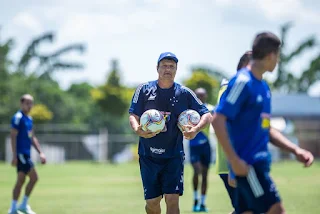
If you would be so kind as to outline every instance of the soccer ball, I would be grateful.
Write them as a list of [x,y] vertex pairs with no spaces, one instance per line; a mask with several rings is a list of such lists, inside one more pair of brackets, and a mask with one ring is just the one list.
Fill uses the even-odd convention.
[[142,130],[146,131],[157,132],[158,132],[164,129],[165,125],[165,120],[163,114],[161,114],[158,110],[154,109],[150,109],[146,111],[145,111],[140,118],[140,123],[142,127]]
[[182,133],[185,129],[184,125],[196,126],[200,121],[200,114],[196,111],[191,109],[187,109],[180,114],[178,118],[178,127]]

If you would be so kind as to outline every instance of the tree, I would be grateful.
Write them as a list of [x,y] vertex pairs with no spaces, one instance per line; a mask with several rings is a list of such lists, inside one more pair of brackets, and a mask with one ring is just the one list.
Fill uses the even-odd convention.
[[26,49],[22,56],[17,65],[17,70],[25,74],[31,61],[36,61],[37,63],[33,72],[40,74],[43,74],[51,73],[58,70],[83,69],[83,64],[78,62],[70,62],[62,60],[61,57],[66,54],[73,52],[83,53],[85,50],[85,46],[82,44],[71,44],[61,48],[51,53],[47,54],[40,53],[39,50],[40,45],[44,43],[44,42],[48,42],[53,43],[56,35],[52,32],[47,32],[32,40]]
[[284,24],[281,28],[281,36],[282,46],[280,54],[280,60],[278,64],[277,76],[275,80],[272,85],[273,89],[282,92],[286,93],[293,92],[307,92],[310,86],[319,80],[320,74],[320,53],[316,58],[311,61],[310,66],[306,70],[302,72],[301,76],[297,77],[293,75],[291,71],[289,71],[287,66],[297,57],[306,51],[311,49],[315,47],[317,43],[315,36],[310,36],[300,43],[294,50],[287,54],[285,53],[285,49],[287,42],[287,35],[289,30],[292,26],[292,22],[289,22]]
[[186,86],[193,90],[194,90],[199,87],[201,87],[205,88],[208,94],[208,103],[216,104],[214,103],[216,103],[219,87],[219,81],[211,76],[209,73],[201,69],[199,69],[193,71],[191,76],[190,78],[185,80],[184,83]]
[[117,116],[121,116],[127,111],[128,107],[127,97],[126,93],[126,89],[125,87],[121,85],[119,72],[118,67],[118,63],[116,60],[112,60],[111,63],[111,71],[107,78],[107,80],[105,84],[92,91],[92,94],[93,98],[97,103],[100,107],[103,112],[107,112],[111,115]]
[[48,108],[48,107],[42,104],[35,104],[31,110],[30,114],[32,117],[34,122],[37,123],[44,123],[51,120],[53,118],[53,114]]

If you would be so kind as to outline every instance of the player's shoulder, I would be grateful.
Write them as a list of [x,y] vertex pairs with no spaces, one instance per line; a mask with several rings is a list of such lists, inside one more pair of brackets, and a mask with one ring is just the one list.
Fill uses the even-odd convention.
[[23,116],[23,115],[21,111],[17,111],[13,116],[14,119],[19,119],[20,120]]
[[224,78],[223,78],[220,83],[220,87],[224,87],[228,85],[229,81],[228,79]]
[[16,124],[14,125],[19,125],[20,122],[23,117],[23,115],[21,111],[17,111],[13,116],[12,119],[12,123]]
[[188,87],[180,84],[178,83],[174,83],[177,85],[175,87],[183,93],[189,93],[194,94],[193,90],[192,90]]
[[228,86],[238,85],[245,86],[250,84],[253,80],[252,76],[251,75],[249,70],[245,68],[239,70],[236,75],[231,78],[228,84]]

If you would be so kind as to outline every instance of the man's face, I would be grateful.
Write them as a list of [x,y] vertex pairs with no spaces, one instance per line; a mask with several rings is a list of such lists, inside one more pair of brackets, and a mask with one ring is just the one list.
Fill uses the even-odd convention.
[[159,75],[159,79],[166,80],[170,80],[174,81],[175,75],[176,75],[177,67],[177,63],[172,60],[167,59],[162,59],[157,67],[157,70]]
[[206,103],[207,97],[207,93],[205,92],[199,91],[195,91],[196,96],[204,103]]
[[280,59],[280,51],[279,51],[275,53],[274,52],[269,54],[268,59],[267,68],[268,66],[268,71],[272,72],[275,68]]
[[29,99],[25,99],[21,104],[21,108],[23,112],[29,113],[31,110],[33,106],[33,100]]

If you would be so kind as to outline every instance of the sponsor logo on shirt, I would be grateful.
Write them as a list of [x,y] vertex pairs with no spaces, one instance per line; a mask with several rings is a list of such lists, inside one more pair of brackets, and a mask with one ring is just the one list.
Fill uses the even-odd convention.
[[150,147],[150,151],[153,153],[158,154],[162,155],[161,154],[165,153],[165,149],[161,148],[158,148]]

